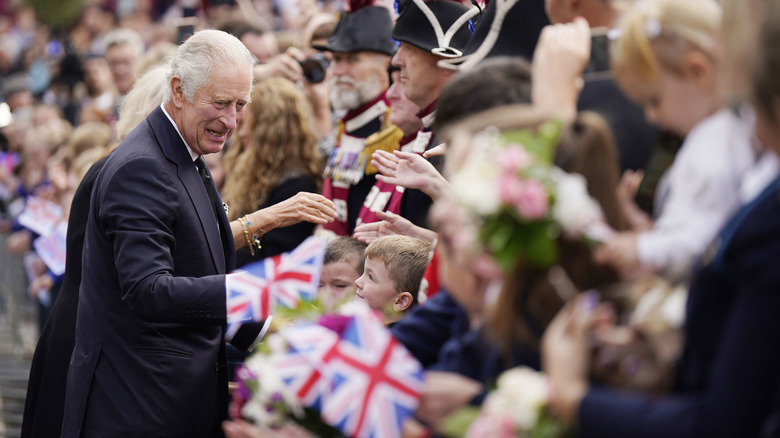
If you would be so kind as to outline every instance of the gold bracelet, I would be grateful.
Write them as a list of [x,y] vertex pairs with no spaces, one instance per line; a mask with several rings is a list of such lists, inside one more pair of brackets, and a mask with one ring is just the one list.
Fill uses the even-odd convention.
[[237,219],[239,223],[242,227],[250,252],[251,256],[255,256],[255,253],[252,240],[250,237],[250,231],[251,231],[247,223],[245,222],[244,217],[241,217]]
[[[261,228],[257,228],[257,229],[259,233],[259,237],[257,234],[253,234],[253,237],[252,235],[254,245],[256,246],[258,250],[261,249],[260,238],[263,236],[264,232]],[[247,222],[247,224],[250,228],[251,231],[251,222]]]

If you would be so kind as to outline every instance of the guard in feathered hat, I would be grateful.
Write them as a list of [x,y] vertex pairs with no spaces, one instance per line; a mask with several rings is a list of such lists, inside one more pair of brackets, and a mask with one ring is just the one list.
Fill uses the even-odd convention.
[[[338,215],[337,220],[323,227],[339,235],[352,235],[361,206],[375,182],[376,169],[369,169],[371,153],[377,149],[395,150],[402,135],[400,131],[391,129],[388,119],[389,104],[385,96],[389,83],[387,70],[391,56],[397,49],[391,37],[393,23],[388,9],[372,5],[370,0],[353,0],[348,3],[351,10],[342,14],[335,30],[325,45],[314,48],[332,52],[333,56],[330,96],[332,108],[345,114],[337,122],[337,144],[326,164],[323,194],[334,201]],[[387,135],[374,136],[367,142],[368,137],[381,132]]]
[[406,97],[421,108],[420,116],[425,126],[418,136],[414,148],[416,152],[421,153],[435,144],[431,130],[438,98],[444,86],[454,74],[454,70],[441,67],[437,64],[442,60],[461,57],[473,31],[480,12],[477,6],[468,7],[456,1],[441,1],[407,0],[401,9],[392,34],[393,38],[400,42],[400,47],[393,59],[393,64],[401,69],[400,80],[405,86]]

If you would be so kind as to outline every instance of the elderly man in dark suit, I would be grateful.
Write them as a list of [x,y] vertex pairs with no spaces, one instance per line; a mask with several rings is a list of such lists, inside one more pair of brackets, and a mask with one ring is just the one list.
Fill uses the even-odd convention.
[[209,30],[196,33],[180,46],[174,58],[165,103],[136,128],[109,158],[94,185],[85,240],[75,348],[69,369],[63,436],[166,436],[208,437],[220,435],[220,422],[226,413],[227,397],[224,338],[226,319],[226,274],[234,265],[234,246],[231,228],[201,155],[219,152],[230,137],[252,92],[252,56],[239,40],[222,32]]

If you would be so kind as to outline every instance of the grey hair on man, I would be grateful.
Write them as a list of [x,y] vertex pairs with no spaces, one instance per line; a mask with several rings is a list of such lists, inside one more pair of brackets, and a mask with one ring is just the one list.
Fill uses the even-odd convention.
[[113,46],[127,44],[133,47],[136,56],[141,56],[145,50],[145,45],[140,35],[134,30],[127,28],[121,28],[119,29],[111,30],[104,36],[103,43],[104,51],[106,51]]
[[[254,61],[249,51],[239,39],[225,32],[217,30],[203,30],[197,32],[187,39],[177,50],[172,61],[171,70],[168,76],[168,83],[174,77],[178,76],[181,80],[183,94],[188,101],[192,102],[197,91],[210,85],[212,69],[222,65],[246,65],[250,72]],[[171,91],[168,87],[165,96],[165,103],[171,99]]]

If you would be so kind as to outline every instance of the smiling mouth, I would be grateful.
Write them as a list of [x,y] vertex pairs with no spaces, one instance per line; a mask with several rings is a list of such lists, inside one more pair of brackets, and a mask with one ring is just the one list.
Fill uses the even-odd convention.
[[226,136],[226,133],[222,133],[208,129],[207,130],[207,131],[210,135],[221,138]]
[[357,290],[355,292],[355,296],[360,299],[364,300],[365,299],[359,292],[361,291]]

